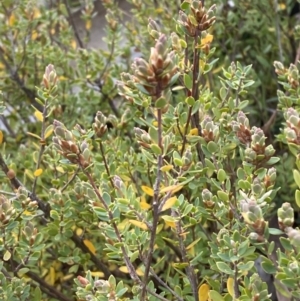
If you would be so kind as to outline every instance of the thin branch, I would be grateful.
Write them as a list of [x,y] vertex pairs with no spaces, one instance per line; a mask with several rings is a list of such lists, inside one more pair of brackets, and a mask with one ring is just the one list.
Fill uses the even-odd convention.
[[62,192],[71,184],[78,174],[78,173],[80,170],[79,166],[77,169],[70,179],[60,190]]
[[64,0],[64,4],[65,4],[71,26],[73,30],[75,36],[80,47],[81,48],[85,48],[84,44],[81,39],[78,32],[72,13],[70,9],[69,2],[68,0]]
[[[163,162],[163,158],[161,153],[157,160],[157,174],[156,181],[154,185],[154,193],[152,207],[153,217],[152,230],[150,235],[149,250],[147,256],[145,265],[145,269],[143,281],[143,286],[140,300],[143,301],[146,299],[147,283],[148,285],[149,274],[153,256],[155,241],[157,227],[159,219],[159,200],[160,186],[162,175],[161,169]],[[162,139],[162,110],[158,108],[157,112],[158,132],[158,145],[162,151],[163,150]],[[162,93],[158,91],[157,96],[158,96]]]
[[112,186],[113,188],[114,186],[114,184],[110,174],[109,168],[106,160],[104,149],[102,141],[99,142],[100,147],[100,151],[102,156],[103,161],[106,171],[107,174],[109,179]]
[[[176,231],[179,242],[179,246],[182,256],[183,262],[187,263],[188,264],[186,268],[185,267],[186,273],[186,274],[190,282],[192,290],[193,295],[195,299],[195,301],[199,301],[198,290],[198,284],[196,275],[194,267],[190,264],[182,235],[183,231],[181,224],[180,220],[176,222]],[[178,215],[173,208],[171,212],[172,216],[173,216],[177,218],[179,216]]]
[[[36,165],[36,170],[39,169],[42,161],[42,157],[45,150],[45,144],[46,146],[45,137],[46,124],[47,112],[48,104],[48,100],[47,98],[44,104],[42,115],[43,116],[41,132],[40,147],[38,158]],[[35,177],[32,187],[32,194],[35,195],[36,188],[38,177]],[[49,94],[48,97],[51,97]]]

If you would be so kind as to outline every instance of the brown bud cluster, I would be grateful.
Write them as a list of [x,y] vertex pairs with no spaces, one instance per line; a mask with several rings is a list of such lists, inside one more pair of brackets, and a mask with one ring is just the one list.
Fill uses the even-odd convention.
[[245,114],[241,111],[239,111],[237,117],[237,121],[232,122],[232,126],[233,130],[236,134],[237,137],[242,144],[248,145],[251,141],[251,133],[250,128],[249,121]]
[[275,151],[272,145],[266,146],[265,141],[266,137],[262,129],[255,127],[250,128],[248,119],[244,113],[240,111],[237,117],[237,121],[232,121],[232,128],[240,142],[246,145],[247,147],[245,151],[245,159],[246,161],[256,165],[262,164],[270,159],[275,152]]
[[78,164],[85,169],[90,164],[91,158],[90,159],[91,154],[88,145],[86,141],[84,141],[79,145],[78,145],[75,137],[72,132],[67,130],[64,125],[64,124],[56,120],[53,122],[55,135],[53,138],[53,142],[55,147],[61,155],[67,159],[74,164]]
[[175,60],[176,56],[174,51],[169,51],[169,45],[168,38],[164,35],[162,33],[156,41],[155,47],[151,48],[150,58],[148,62],[142,58],[138,58],[132,63],[133,76],[126,74],[121,74],[123,82],[119,86],[120,95],[127,95],[131,99],[135,98],[134,97],[132,86],[144,94],[155,98],[156,101],[161,95],[162,91],[168,88],[177,78],[177,68]]
[[6,225],[10,220],[15,213],[15,210],[10,200],[5,197],[4,195],[0,195],[0,225]]
[[206,30],[208,29],[215,23],[216,17],[211,15],[216,6],[216,5],[211,6],[208,10],[203,6],[202,1],[195,0],[193,1],[192,1],[190,6],[191,12],[191,14],[187,15],[182,11],[179,12],[179,21],[178,19],[179,24],[181,24],[186,34],[192,37],[194,37],[199,34],[196,32],[201,32]]
[[205,116],[201,124],[202,130],[202,136],[205,140],[206,142],[213,141],[217,141],[219,136],[219,129],[218,125],[215,124],[210,116]]
[[92,126],[95,132],[95,135],[99,138],[103,137],[107,130],[107,119],[102,112],[98,111],[95,117],[95,121]]
[[55,87],[56,84],[58,79],[54,66],[51,64],[49,64],[46,68],[43,77],[43,83],[46,89],[49,90],[50,90]]

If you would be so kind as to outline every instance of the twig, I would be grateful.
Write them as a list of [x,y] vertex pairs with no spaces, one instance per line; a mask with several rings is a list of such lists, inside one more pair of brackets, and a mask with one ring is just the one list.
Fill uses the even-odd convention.
[[75,36],[77,40],[80,47],[81,48],[85,48],[85,47],[80,37],[75,23],[72,15],[72,12],[71,12],[68,0],[64,0],[64,3],[66,7],[68,15],[71,25],[72,28]]
[[77,176],[79,171],[80,171],[80,170],[79,166],[77,169],[70,179],[60,190],[62,192],[69,186],[76,177]]
[[[197,40],[200,33],[197,29],[196,33],[194,38],[193,61],[192,90],[192,94],[191,96],[196,100],[198,100],[199,94],[199,68],[200,70],[199,63],[199,57],[200,55],[199,50],[197,47]],[[199,113],[198,111],[193,114],[191,118],[192,124],[193,127],[198,129],[198,135],[201,135],[201,127],[200,122]],[[203,166],[205,166],[204,156],[203,152],[201,148],[200,142],[199,141],[196,145],[197,152],[199,161],[201,161]]]
[[[186,268],[185,267],[186,273],[186,274],[190,282],[193,294],[195,301],[199,301],[198,290],[198,285],[195,271],[193,266],[190,264],[186,250],[182,236],[183,230],[181,225],[181,221],[180,220],[176,222],[175,221],[176,227],[176,231],[178,238],[179,242],[179,246],[182,256],[183,262],[187,263],[188,264]],[[171,213],[173,217],[178,217],[178,214],[172,209]]]
[[[50,95],[48,95],[48,97],[45,102],[42,114],[43,118],[42,123],[41,135],[40,144],[40,148],[36,165],[36,170],[40,168],[41,163],[43,154],[45,149],[46,142],[45,141],[46,120],[47,116],[48,98],[52,96]],[[35,195],[36,188],[38,177],[35,177],[34,180],[32,187],[32,194]]]
[[[88,178],[89,182],[92,186],[95,193],[98,199],[101,203],[105,209],[111,222],[111,224],[117,237],[118,242],[123,243],[122,238],[118,228],[115,222],[114,223],[114,218],[113,214],[103,198],[98,189],[90,173],[82,166],[80,166],[83,172],[86,176]],[[128,270],[129,274],[133,280],[137,283],[141,285],[142,283],[136,272],[136,271],[128,256],[128,255],[124,246],[123,245],[120,247],[124,258],[124,260]]]
[[[147,286],[148,282],[150,269],[152,261],[154,249],[156,233],[159,217],[159,200],[160,186],[162,175],[161,169],[163,161],[162,153],[157,158],[157,174],[156,181],[154,185],[154,193],[152,207],[153,217],[152,230],[150,236],[149,250],[147,256],[145,265],[145,269],[143,281],[143,286],[140,301],[144,301],[146,297]],[[162,151],[163,150],[162,139],[162,110],[158,108],[157,112],[158,132],[158,145]],[[158,91],[157,96],[161,94]]]
[[100,147],[100,151],[102,156],[103,161],[106,171],[107,174],[109,179],[112,186],[113,188],[114,186],[114,184],[112,179],[110,173],[106,159],[103,145],[102,141],[99,142]]

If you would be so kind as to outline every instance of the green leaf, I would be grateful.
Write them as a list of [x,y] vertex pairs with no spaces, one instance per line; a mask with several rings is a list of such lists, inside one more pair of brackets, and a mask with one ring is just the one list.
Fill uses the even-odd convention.
[[281,235],[285,233],[279,229],[275,228],[269,228],[269,234],[274,235]]
[[218,191],[217,192],[218,198],[225,203],[228,202],[229,198],[228,194],[225,192],[220,190]]
[[233,275],[234,275],[234,271],[231,269],[229,265],[223,262],[216,262],[216,264],[219,270],[220,271],[226,274]]
[[217,175],[217,177],[218,181],[222,183],[223,182],[226,180],[227,176],[226,172],[222,169],[219,169]]
[[193,106],[195,104],[195,100],[194,97],[190,96],[186,98],[185,101],[189,106]]
[[211,290],[209,293],[210,300],[213,301],[224,301],[223,297],[218,292],[214,290]]
[[254,265],[254,261],[249,261],[245,263],[240,263],[237,265],[238,269],[238,270],[243,271],[247,271],[251,270]]
[[274,264],[271,260],[267,258],[262,256],[262,261],[261,265],[264,271],[269,274],[275,274],[277,270],[275,265]]
[[151,144],[150,146],[151,150],[155,153],[154,154],[158,155],[162,154],[162,151],[160,147],[156,144]]
[[188,74],[184,74],[183,79],[184,79],[184,83],[187,89],[191,90],[193,85],[192,79],[191,78]]
[[42,296],[41,289],[37,286],[34,291],[34,301],[38,301],[42,300]]
[[167,104],[167,99],[166,101],[165,97],[160,97],[155,103],[155,107],[159,109],[160,109],[164,108]]
[[293,176],[296,183],[299,189],[300,187],[300,172],[298,170],[294,169],[293,172]]
[[300,207],[300,190],[297,189],[295,192],[295,200],[298,207]]
[[207,148],[210,153],[214,153],[218,151],[219,149],[219,148],[218,144],[213,141],[210,141],[207,146]]

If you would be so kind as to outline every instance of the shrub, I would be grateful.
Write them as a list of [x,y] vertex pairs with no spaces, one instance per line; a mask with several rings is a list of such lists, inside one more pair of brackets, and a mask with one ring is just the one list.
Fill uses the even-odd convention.
[[[50,7],[36,6],[34,2],[5,0],[0,9],[2,21],[0,48],[2,101],[0,111],[6,131],[0,132],[2,181],[0,198],[1,262],[1,284],[0,295],[2,300],[214,300],[267,300],[300,299],[299,282],[299,263],[300,233],[294,224],[294,212],[300,204],[300,170],[299,73],[297,63],[286,67],[293,54],[298,28],[294,37],[285,31],[293,27],[284,16],[291,8],[280,5],[281,11],[271,11],[268,1],[240,1],[232,8],[220,1],[184,1],[180,4],[163,1],[154,5],[152,1],[131,1],[134,20],[125,22],[122,13],[112,1],[102,1],[107,9],[107,50],[86,49],[92,23],[93,1],[86,1],[83,10],[84,36],[80,35],[72,16],[70,3],[66,1]],[[275,210],[278,221],[278,229],[268,223]],[[264,279],[265,273],[273,275],[276,291],[272,291],[272,282]],[[138,51],[140,56],[131,63],[132,51]],[[259,19],[259,9],[267,12]]]

